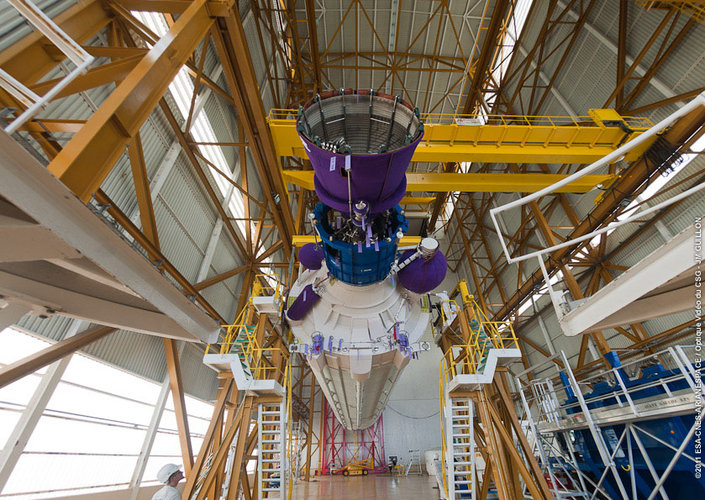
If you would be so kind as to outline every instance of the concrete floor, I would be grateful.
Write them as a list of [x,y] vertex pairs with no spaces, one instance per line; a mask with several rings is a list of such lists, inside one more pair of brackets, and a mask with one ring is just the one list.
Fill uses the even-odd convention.
[[383,474],[374,474],[367,476],[348,477],[338,476],[329,476],[317,477],[313,480],[308,482],[301,481],[294,485],[292,499],[297,500],[314,500],[318,499],[333,500],[341,499],[348,500],[387,499],[422,499],[435,500],[439,499],[439,490],[435,489],[436,483],[435,478],[427,475],[410,475],[406,477],[400,477]]

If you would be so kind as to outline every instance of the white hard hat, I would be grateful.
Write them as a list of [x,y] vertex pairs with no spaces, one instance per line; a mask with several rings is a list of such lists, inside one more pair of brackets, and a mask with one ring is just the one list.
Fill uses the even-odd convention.
[[169,463],[165,465],[158,471],[157,476],[158,481],[166,484],[171,476],[176,472],[181,470],[181,466],[179,465]]

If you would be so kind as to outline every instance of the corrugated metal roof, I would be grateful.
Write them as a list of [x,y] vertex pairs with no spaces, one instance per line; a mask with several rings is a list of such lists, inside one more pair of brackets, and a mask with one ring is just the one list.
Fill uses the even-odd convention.
[[[187,279],[195,281],[216,220],[216,215],[211,203],[197,179],[192,167],[181,153],[153,203],[163,252]],[[161,383],[166,372],[161,339],[131,332],[121,331],[89,346],[85,353]],[[175,137],[161,111],[154,111],[140,131],[148,177],[152,179]],[[113,83],[87,91],[82,95],[71,96],[51,102],[38,116],[86,120],[91,116],[94,107],[100,106],[115,88]],[[121,210],[140,224],[129,159],[124,153],[101,186]],[[217,386],[213,372],[202,364],[202,354],[187,345],[182,362],[186,391],[204,399],[211,399]],[[211,93],[204,107],[218,141],[236,142],[236,119],[231,108]],[[3,4],[0,8],[0,24],[3,28],[0,48],[5,48],[29,33],[29,28],[9,5]],[[25,316],[20,323],[21,327],[55,340],[62,338],[72,320],[57,316],[45,320]],[[228,288],[234,284],[230,282],[203,292],[224,317],[232,317],[238,297]],[[217,259],[211,264],[217,272],[222,272],[241,264],[242,260],[227,236],[221,235],[216,253]],[[77,2],[74,1],[36,1],[37,5],[46,9],[52,17]],[[231,169],[237,164],[237,152],[235,148],[226,148],[222,153]],[[218,63],[215,51],[211,48],[205,63],[206,74],[210,73]],[[164,97],[179,121],[184,122],[171,95],[167,93]],[[250,178],[251,192],[261,193],[256,174]],[[62,72],[57,69],[46,75],[45,80],[61,76]],[[71,134],[56,134],[63,145],[71,138]],[[228,87],[221,74],[219,84]],[[100,37],[89,42],[100,44]],[[263,67],[259,65],[259,71],[263,74]],[[105,62],[99,59],[95,65]]]

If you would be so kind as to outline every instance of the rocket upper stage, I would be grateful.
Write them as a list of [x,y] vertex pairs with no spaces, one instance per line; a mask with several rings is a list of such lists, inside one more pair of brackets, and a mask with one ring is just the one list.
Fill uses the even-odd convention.
[[369,215],[373,216],[393,207],[402,199],[406,190],[406,180],[405,173],[415,150],[423,135],[423,125],[416,110],[398,97],[366,91],[345,89],[327,92],[313,98],[300,111],[297,123],[297,129],[315,171],[315,190],[320,200],[328,206],[344,213],[351,213],[351,202],[364,201],[369,205]]
[[426,237],[419,247],[402,254],[398,253],[398,243],[409,225],[398,203],[406,192],[406,170],[416,147],[423,136],[423,126],[417,110],[399,98],[370,91],[356,91],[347,89],[319,94],[298,111],[297,129],[314,169],[315,189],[320,201],[310,217],[319,241],[300,248],[299,255],[302,269],[289,294],[287,317],[297,342],[289,347],[308,356],[310,366],[340,421],[348,428],[364,428],[375,422],[384,407],[397,377],[418,351],[430,348],[430,344],[420,341],[430,322],[430,299],[426,294],[443,280],[448,265],[435,240]]

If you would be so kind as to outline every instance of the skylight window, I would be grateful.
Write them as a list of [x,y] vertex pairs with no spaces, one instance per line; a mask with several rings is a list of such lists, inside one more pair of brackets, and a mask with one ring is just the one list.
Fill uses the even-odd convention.
[[[506,35],[497,58],[498,63],[492,71],[492,75],[495,81],[499,84],[504,76],[511,60],[514,49],[528,16],[533,0],[518,0],[516,4],[510,21],[506,31]],[[455,207],[453,200],[459,192],[454,192],[452,196],[448,196],[444,211],[446,216],[446,220],[450,220]],[[478,117],[484,125],[487,120],[487,113],[482,105],[478,110]],[[462,162],[460,166],[460,172],[465,173],[470,172],[471,162]],[[495,100],[495,95],[488,95],[486,102],[487,108],[490,109]]]
[[[542,287],[526,301],[520,306],[517,312],[517,316],[520,316],[530,308],[544,295],[548,292],[548,288],[544,282]],[[563,280],[563,275],[561,271],[559,271],[550,278],[550,283],[552,287],[558,283]]]
[[[235,218],[235,223],[242,234],[246,234],[246,225],[243,195],[239,191],[235,190],[227,179],[223,178],[223,174],[228,175],[234,183],[236,180],[220,146],[209,146],[199,145],[198,148],[201,154],[221,172],[208,165],[217,186],[224,198],[229,197],[228,208]],[[194,88],[190,75],[185,68],[181,68],[169,88],[175,102],[182,116],[187,118],[189,111]],[[192,121],[190,132],[196,142],[208,143],[219,142],[210,122],[204,113],[199,113]],[[132,15],[141,21],[160,37],[167,33],[169,28],[163,15],[159,13],[132,11]],[[250,222],[250,230],[254,232],[255,226]]]
[[[631,201],[624,210],[616,217],[616,221],[622,221],[638,213],[639,210],[649,208],[645,202],[655,196],[671,181],[692,161],[705,150],[705,136],[701,136],[691,147],[692,152],[682,155],[682,160],[679,164],[675,165],[672,171],[665,175],[654,177],[652,181],[641,194]],[[600,234],[591,239],[588,245],[595,248],[600,242],[603,235]],[[607,235],[611,234],[617,228],[613,228],[607,231]],[[578,256],[582,256],[579,252]]]
[[[514,49],[528,16],[533,0],[517,0],[513,13],[506,30],[506,34],[500,49],[497,59],[497,63],[492,72],[493,79],[500,85],[505,75],[513,56]],[[490,95],[487,100],[488,109],[491,109],[493,103],[496,97],[495,95]]]

